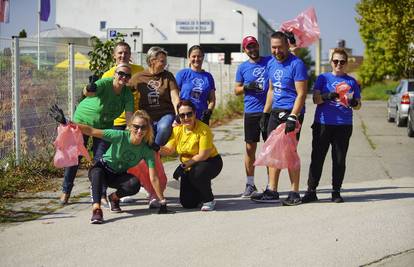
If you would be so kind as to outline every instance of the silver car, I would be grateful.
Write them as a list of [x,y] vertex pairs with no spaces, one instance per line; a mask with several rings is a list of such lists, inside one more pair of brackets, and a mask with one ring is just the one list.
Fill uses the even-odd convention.
[[410,103],[414,102],[414,79],[402,79],[396,89],[392,91],[386,91],[390,95],[387,104],[387,121],[391,122],[395,121],[398,127],[402,127],[407,125],[407,120]]

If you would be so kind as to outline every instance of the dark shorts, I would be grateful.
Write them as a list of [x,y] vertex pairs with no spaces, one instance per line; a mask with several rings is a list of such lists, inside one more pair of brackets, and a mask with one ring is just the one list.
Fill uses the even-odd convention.
[[257,112],[259,113],[245,113],[244,116],[244,128],[245,142],[248,143],[256,143],[260,141],[260,135],[262,135],[262,139],[266,141],[267,135],[265,132],[261,132],[259,124],[261,116],[262,116],[262,112]]
[[[273,109],[270,113],[269,123],[268,124],[267,131],[267,135],[270,135],[271,131],[272,131],[277,128],[280,124],[285,123],[287,119],[291,112],[291,110]],[[301,125],[302,125],[304,118],[304,114],[298,115],[298,119]],[[300,129],[296,137],[298,141],[300,137]]]

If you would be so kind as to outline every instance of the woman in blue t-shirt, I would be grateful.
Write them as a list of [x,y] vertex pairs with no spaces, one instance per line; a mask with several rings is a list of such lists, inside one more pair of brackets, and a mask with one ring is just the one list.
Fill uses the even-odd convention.
[[[314,122],[312,126],[313,134],[311,160],[308,182],[308,189],[302,199],[302,203],[312,202],[318,200],[316,193],[316,189],[319,183],[321,176],[325,157],[330,145],[332,150],[332,185],[333,189],[332,194],[332,202],[339,203],[344,201],[340,194],[341,187],[344,177],[346,165],[346,157],[350,138],[352,134],[352,122],[353,110],[358,110],[361,106],[360,88],[355,79],[349,76],[345,72],[348,60],[348,56],[343,48],[335,48],[332,53],[331,60],[332,72],[322,74],[318,76],[314,86],[313,101],[317,105],[315,113]],[[340,96],[337,92],[338,83],[341,86],[350,87],[347,97],[347,104],[343,102],[339,101]]]
[[185,100],[190,100],[196,107],[196,118],[208,125],[212,113],[216,103],[214,79],[210,73],[203,70],[202,66],[204,58],[204,50],[198,45],[194,45],[189,49],[188,53],[189,67],[179,71],[176,75],[177,84],[180,89],[180,99]]

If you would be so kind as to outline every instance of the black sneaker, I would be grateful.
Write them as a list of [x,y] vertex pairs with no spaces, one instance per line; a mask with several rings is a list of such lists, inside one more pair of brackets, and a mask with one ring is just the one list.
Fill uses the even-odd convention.
[[120,202],[119,200],[115,201],[112,198],[112,194],[108,196],[108,200],[110,211],[114,213],[118,213],[122,212],[122,211],[119,204]]
[[279,198],[279,194],[277,191],[269,190],[271,189],[267,189],[262,193],[255,194],[251,196],[251,200],[256,202],[269,203],[273,203],[280,202]]
[[92,215],[90,223],[93,224],[102,224],[103,222],[103,214],[102,209],[98,208],[92,211]]
[[283,205],[286,206],[294,206],[298,205],[302,203],[300,196],[298,192],[289,192],[289,193],[288,197],[284,200],[282,202]]
[[333,191],[332,193],[332,197],[331,201],[336,203],[340,203],[344,202],[343,198],[341,196],[339,191]]
[[313,202],[318,200],[316,193],[316,191],[306,191],[303,197],[302,198],[302,203],[308,203]]
[[258,191],[257,190],[257,189],[255,185],[246,184],[245,190],[242,194],[241,197],[244,198],[249,198]]

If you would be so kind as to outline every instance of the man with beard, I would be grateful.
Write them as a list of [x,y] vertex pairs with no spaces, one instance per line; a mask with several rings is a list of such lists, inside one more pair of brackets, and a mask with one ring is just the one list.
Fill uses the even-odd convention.
[[[294,55],[289,50],[289,44],[287,35],[281,31],[271,34],[271,50],[274,57],[269,61],[267,69],[270,81],[266,102],[263,112],[263,116],[260,123],[261,129],[267,129],[268,136],[272,130],[276,129],[279,124],[286,123],[285,133],[287,134],[295,130],[297,122],[302,124],[305,110],[304,106],[307,92],[307,71],[303,61]],[[264,192],[250,197],[253,201],[270,203],[275,202],[279,202],[279,195],[277,191],[280,169],[269,167],[269,182],[268,186]],[[291,185],[291,189],[287,199],[283,200],[283,205],[297,205],[301,203],[299,192],[300,169],[288,169]],[[297,133],[297,139],[299,139],[299,133]]]
[[261,133],[264,141],[267,136],[266,131],[261,131],[259,123],[262,116],[267,94],[269,79],[266,69],[267,64],[272,57],[261,57],[259,53],[259,44],[256,38],[252,36],[248,36],[243,39],[242,46],[243,50],[250,59],[239,65],[236,74],[236,85],[234,90],[236,95],[244,94],[244,130],[246,146],[245,160],[246,182],[245,190],[240,197],[245,198],[251,197],[257,190],[254,181],[254,174],[255,168],[253,164],[255,160],[255,156],[257,144],[260,140]]

